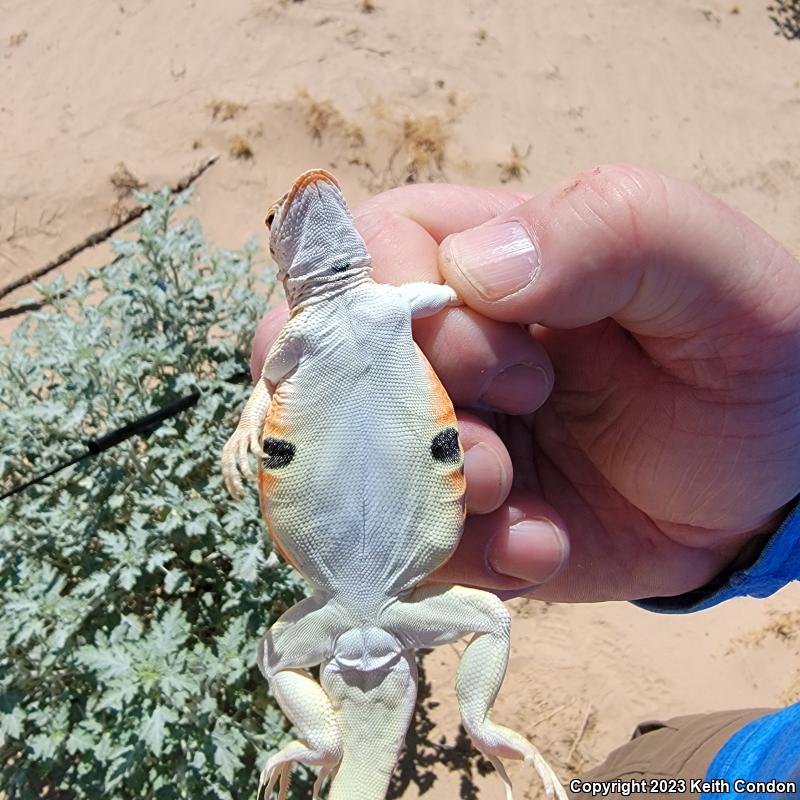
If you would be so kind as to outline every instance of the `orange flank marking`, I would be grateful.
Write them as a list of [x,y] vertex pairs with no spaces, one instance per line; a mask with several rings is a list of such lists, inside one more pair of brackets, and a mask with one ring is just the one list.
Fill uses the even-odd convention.
[[[266,470],[259,463],[258,472],[260,509],[273,545],[284,559],[296,569],[299,568],[287,554],[275,533],[274,526],[268,508],[268,498],[274,491],[280,479],[275,473]],[[266,437],[285,438],[286,428],[281,419],[283,410],[279,395],[275,394],[272,398],[270,410],[262,428],[261,435],[262,442]]]
[[421,361],[428,371],[429,385],[432,396],[432,404],[437,420],[443,427],[454,426],[457,424],[452,402],[438,377],[419,347],[415,345],[416,349]]
[[263,425],[261,434],[263,443],[264,438],[271,436],[277,438],[286,438],[287,431],[287,427],[284,421],[285,410],[283,400],[280,392],[275,392],[271,398],[269,411]]
[[[447,475],[446,479],[451,482],[457,495],[464,496],[466,485],[463,466]],[[464,509],[464,514],[466,513]]]
[[268,507],[268,498],[276,484],[278,479],[275,475],[266,470],[259,464],[258,472],[259,486],[259,501],[260,509],[268,531],[272,543],[284,560],[290,564],[296,569],[299,569],[282,546],[275,532],[273,522]]
[[268,490],[265,490],[265,484],[267,479],[275,479],[270,475],[259,465],[260,509],[273,545],[286,562],[298,569],[297,565],[293,561],[288,555],[284,549],[275,533],[271,517],[269,513],[267,496]]
[[[433,409],[438,423],[443,427],[458,427],[454,409],[450,398],[432,367],[420,349],[415,345],[421,361],[427,369]],[[462,467],[447,474],[446,479],[452,483],[453,488],[457,495],[463,495],[465,491],[465,479]]]

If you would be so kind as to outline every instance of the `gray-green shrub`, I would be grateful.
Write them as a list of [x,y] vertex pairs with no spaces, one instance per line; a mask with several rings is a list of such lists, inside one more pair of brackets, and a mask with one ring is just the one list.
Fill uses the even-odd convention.
[[[196,221],[174,221],[174,209],[186,201],[163,192],[138,198],[151,206],[135,229],[136,238],[115,241],[115,262],[68,288],[61,282],[40,291],[49,304],[24,322],[9,345],[0,348],[0,474],[4,491],[82,451],[84,440],[100,436],[197,389],[198,405],[167,421],[147,437],[137,436],[0,502],[0,789],[10,798],[238,798],[253,797],[263,759],[287,738],[287,727],[255,666],[255,643],[270,623],[304,593],[296,574],[272,561],[253,495],[238,505],[226,496],[219,477],[218,456],[249,391],[249,381],[232,381],[246,369],[250,337],[274,282],[254,278],[254,245],[237,252],[210,250]],[[309,796],[307,776],[294,774],[299,796]]]

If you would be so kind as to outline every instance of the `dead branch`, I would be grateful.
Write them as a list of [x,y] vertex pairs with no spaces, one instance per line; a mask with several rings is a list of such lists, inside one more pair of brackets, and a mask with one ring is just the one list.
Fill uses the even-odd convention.
[[[146,207],[140,206],[128,212],[116,223],[92,234],[54,259],[43,266],[24,275],[0,289],[0,300],[21,287],[29,284],[68,262],[82,251],[95,246],[111,237],[116,232],[144,214]],[[218,160],[219,155],[214,155],[207,159],[191,172],[177,183],[170,187],[170,191],[176,194],[186,189],[193,183],[209,168]],[[23,311],[28,309],[21,305]]]
[[570,764],[574,755],[578,745],[583,737],[585,733],[589,719],[593,710],[591,703],[587,705],[586,710],[578,730],[576,734],[565,761],[566,766]]

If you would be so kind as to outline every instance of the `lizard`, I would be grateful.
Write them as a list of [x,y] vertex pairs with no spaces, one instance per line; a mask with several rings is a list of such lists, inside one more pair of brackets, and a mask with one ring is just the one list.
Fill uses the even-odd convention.
[[[464,456],[452,401],[412,336],[412,321],[462,303],[451,287],[426,281],[391,287],[371,279],[371,259],[335,177],[317,168],[300,175],[287,193],[268,210],[269,247],[286,293],[290,314],[265,360],[262,372],[221,455],[224,482],[235,499],[243,498],[243,478],[255,479],[249,457],[257,456],[260,508],[276,549],[306,580],[313,592],[282,615],[260,640],[256,661],[278,703],[300,735],[267,760],[258,786],[271,796],[275,786],[284,800],[293,762],[321,768],[312,792],[315,799],[330,776],[329,800],[380,800],[384,797],[414,709],[417,690],[416,650],[444,644],[472,634],[457,671],[456,690],[462,721],[475,746],[492,763],[503,781],[506,800],[512,800],[511,784],[500,758],[523,759],[538,772],[549,798],[567,799],[553,769],[523,736],[490,720],[490,711],[505,675],[509,652],[510,614],[495,594],[463,586],[422,582],[456,550],[465,520]],[[308,671],[319,664],[319,683]]]

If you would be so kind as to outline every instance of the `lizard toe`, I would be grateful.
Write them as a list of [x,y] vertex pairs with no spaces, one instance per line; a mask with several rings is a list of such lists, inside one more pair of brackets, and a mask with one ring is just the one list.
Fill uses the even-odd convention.
[[243,495],[243,489],[236,464],[235,455],[228,450],[226,445],[221,461],[223,480],[227,490],[234,499],[240,499]]
[[249,451],[258,459],[262,459],[266,457],[266,454],[261,446],[259,426],[252,426],[249,431],[248,437],[249,445]]
[[256,477],[252,470],[249,459],[249,438],[248,434],[242,431],[237,431],[237,447],[238,463],[239,469],[244,478],[248,480],[252,480]]
[[330,766],[324,766],[321,768],[312,790],[312,800],[319,800],[322,787],[326,779],[330,777],[332,781],[337,771],[338,764],[336,767]]
[[550,800],[568,800],[567,795],[560,781],[552,769],[539,752],[533,749],[533,752],[526,756],[524,760],[526,764],[533,766],[542,781],[546,796]]

